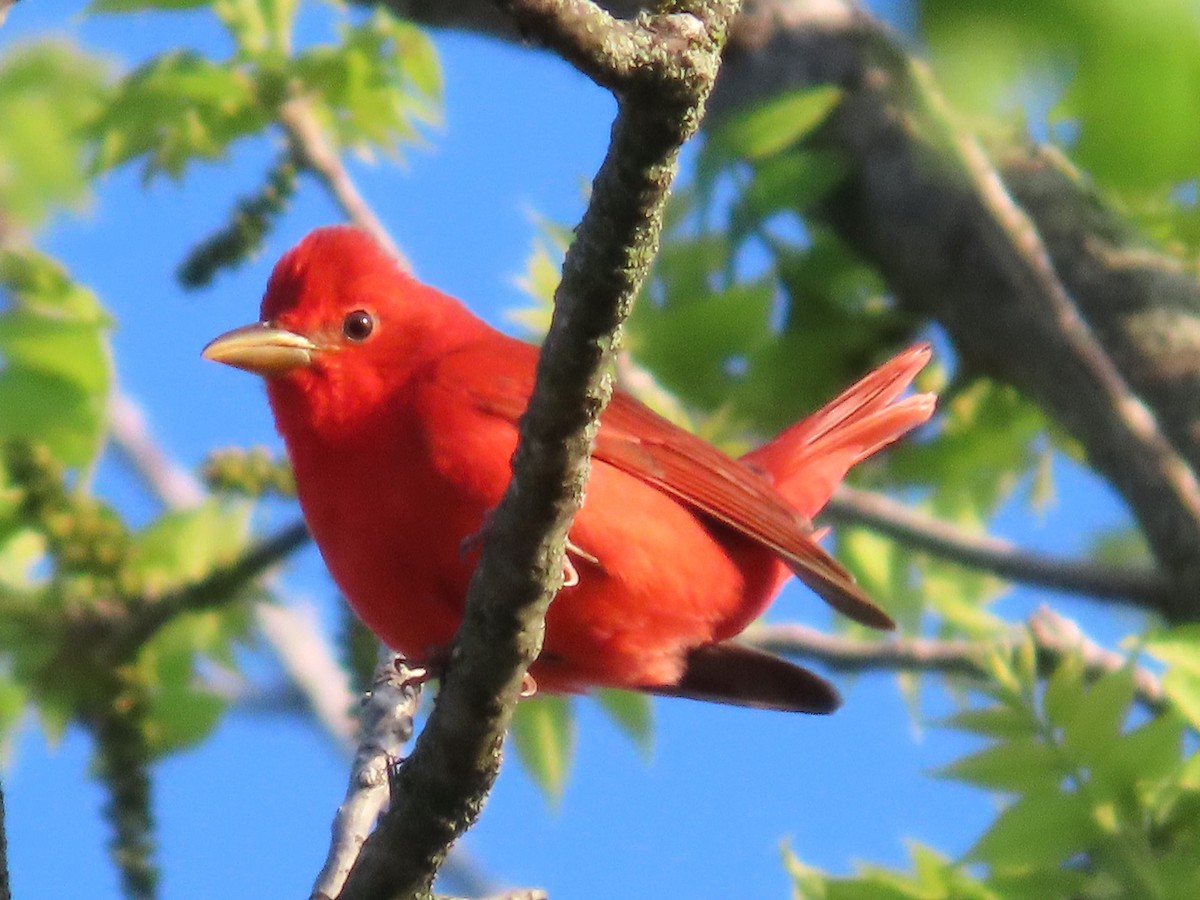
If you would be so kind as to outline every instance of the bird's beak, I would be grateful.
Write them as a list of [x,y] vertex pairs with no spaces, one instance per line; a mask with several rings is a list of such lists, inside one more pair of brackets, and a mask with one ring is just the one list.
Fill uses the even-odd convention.
[[279,375],[311,364],[315,352],[319,350],[318,346],[302,335],[264,323],[254,323],[224,333],[209,343],[202,352],[203,358],[229,365],[265,377]]

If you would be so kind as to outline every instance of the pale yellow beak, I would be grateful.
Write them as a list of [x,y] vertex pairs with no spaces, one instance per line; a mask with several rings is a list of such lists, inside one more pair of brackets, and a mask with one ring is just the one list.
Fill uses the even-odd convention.
[[278,375],[312,364],[313,356],[320,348],[304,336],[263,323],[255,323],[229,331],[212,340],[202,351],[203,358],[221,363],[266,377]]

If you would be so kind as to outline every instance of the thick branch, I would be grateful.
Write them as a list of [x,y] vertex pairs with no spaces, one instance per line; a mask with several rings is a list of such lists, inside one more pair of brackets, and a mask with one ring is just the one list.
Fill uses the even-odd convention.
[[912,511],[903,504],[883,495],[844,486],[839,487],[821,515],[822,520],[863,526],[894,538],[905,546],[924,551],[959,564],[983,570],[1012,581],[1098,598],[1119,599],[1153,610],[1159,608],[1172,588],[1169,582],[1154,571],[1115,568],[1086,562],[1067,560],[1023,550],[1007,541],[986,535],[969,534],[949,524]]
[[[657,95],[637,91],[622,97],[608,154],[594,183],[591,201],[565,259],[551,326],[539,360],[535,389],[522,422],[511,483],[493,516],[482,557],[471,583],[464,620],[456,638],[444,687],[428,724],[393,784],[393,805],[365,846],[342,898],[425,896],[450,843],[473,823],[498,770],[501,743],[526,669],[540,648],[545,611],[561,580],[565,537],[582,499],[591,438],[609,394],[607,370],[619,338],[619,326],[644,278],[660,237],[662,208],[675,173],[679,147],[694,132],[717,69],[720,45],[736,2],[694,3],[695,18],[674,13],[638,24],[681,50],[659,74],[664,88]],[[562,39],[557,31],[540,35],[550,44]],[[514,9],[533,10],[539,5],[514,3]]]

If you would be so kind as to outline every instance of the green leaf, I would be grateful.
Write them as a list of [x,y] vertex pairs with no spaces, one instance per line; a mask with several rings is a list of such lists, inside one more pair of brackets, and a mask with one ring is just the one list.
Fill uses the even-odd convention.
[[1172,668],[1163,676],[1162,685],[1167,696],[1176,707],[1185,717],[1194,729],[1200,729],[1200,676],[1182,668]]
[[816,129],[840,102],[842,95],[841,89],[835,86],[822,86],[783,94],[758,107],[743,113],[721,127],[711,139],[723,154],[752,160],[759,160],[777,153],[793,145]]
[[220,610],[187,614],[176,619],[163,628],[140,652],[137,663],[148,695],[148,706],[145,730],[153,754],[160,755],[197,743],[209,734],[216,725],[229,702],[204,687],[197,674],[197,662],[204,657],[231,660],[233,642],[247,634],[250,619],[235,607]]
[[1160,661],[1192,675],[1200,676],[1200,624],[1192,623],[1154,632],[1145,639],[1144,647],[1149,654]]
[[146,591],[152,595],[199,581],[218,567],[232,562],[246,546],[248,534],[249,506],[243,503],[225,503],[211,499],[190,510],[165,513],[138,535],[133,570],[142,577]]
[[1025,795],[1002,811],[992,825],[971,850],[969,856],[999,869],[1055,867],[1074,854],[1088,849],[1098,838],[1098,831],[1085,798],[1078,794],[1053,791]]
[[32,228],[40,225],[61,204],[78,205],[87,197],[88,185],[81,127],[102,107],[107,89],[108,65],[65,42],[45,41],[24,46],[8,47],[0,61],[0,122],[20,123],[19,127],[0,128],[0,207],[6,217]]
[[1183,749],[1183,739],[1186,726],[1181,716],[1173,713],[1164,713],[1120,737],[1105,754],[1097,756],[1092,767],[1094,781],[1110,796],[1127,791],[1139,783],[1152,782],[1172,776],[1180,766]]
[[179,178],[188,164],[199,159],[222,159],[233,140],[265,130],[272,112],[261,104],[253,72],[244,65],[214,62],[192,52],[176,51],[157,56],[121,80],[111,101],[90,127],[98,143],[95,165],[102,172],[142,157],[145,180],[161,172]]
[[748,234],[764,225],[765,220],[784,210],[804,211],[824,198],[844,178],[845,165],[831,154],[817,151],[793,151],[766,159],[756,166],[752,179],[735,203],[730,213],[730,239],[736,245]]
[[512,722],[512,734],[519,757],[527,770],[550,800],[556,801],[561,797],[566,781],[574,748],[575,732],[573,712],[568,698],[552,695],[540,695],[517,703]]
[[287,76],[297,81],[314,100],[314,111],[339,144],[368,154],[373,147],[395,154],[403,144],[419,140],[418,125],[436,123],[440,117],[441,78],[434,49],[425,33],[378,7],[364,23],[341,29],[340,43],[309,48],[288,62]]
[[48,257],[31,250],[0,252],[0,286],[8,300],[0,316],[0,437],[20,437],[43,443],[65,464],[82,466],[91,462],[100,448],[112,375],[107,332],[110,321],[93,294],[71,280],[65,271]]
[[600,706],[607,715],[635,744],[644,756],[648,758],[652,754],[654,740],[653,719],[653,708],[651,700],[647,695],[639,692],[611,689],[601,689],[592,694]]
[[1058,750],[1033,737],[1021,737],[998,743],[937,770],[938,777],[954,779],[996,790],[1024,794],[1051,789],[1061,783],[1069,770]]
[[1070,719],[1078,709],[1084,695],[1083,672],[1082,662],[1077,654],[1069,654],[1062,658],[1059,664],[1047,681],[1043,696],[1043,708],[1047,719],[1052,725],[1060,726]]
[[1038,733],[1039,723],[1030,710],[1020,706],[1005,704],[994,704],[983,708],[962,710],[942,720],[939,724],[946,727],[950,727],[997,739],[1032,737]]
[[1073,713],[1064,723],[1063,740],[1065,749],[1087,765],[1102,759],[1110,753],[1119,736],[1133,699],[1134,686],[1131,668],[1127,667],[1106,674],[1091,685]]
[[731,383],[737,381],[736,368],[738,361],[769,337],[773,289],[767,281],[757,281],[716,292],[706,291],[701,295],[672,294],[671,302],[660,308],[646,302],[637,307],[630,321],[628,347],[641,363],[649,368],[666,388],[687,401],[710,410],[726,401]]
[[1087,874],[1079,870],[1064,867],[1054,868],[1039,867],[1031,870],[992,873],[987,882],[996,892],[999,897],[1023,900],[1057,900],[1089,896],[1083,891],[1088,879]]

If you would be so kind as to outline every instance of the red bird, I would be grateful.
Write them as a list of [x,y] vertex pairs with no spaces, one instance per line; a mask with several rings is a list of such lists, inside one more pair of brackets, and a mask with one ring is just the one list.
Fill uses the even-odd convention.
[[[492,329],[455,300],[411,278],[368,235],[346,226],[313,231],[277,263],[262,301],[260,322],[222,335],[205,347],[205,357],[265,376],[270,404],[293,466],[304,516],[333,577],[364,622],[388,645],[415,660],[442,660],[462,617],[468,582],[478,557],[478,535],[508,484],[519,418],[533,387],[537,348]],[[834,689],[814,673],[731,640],[765,609],[791,573],[838,610],[866,625],[888,629],[894,624],[815,541],[810,520],[851,466],[928,419],[935,405],[931,394],[900,396],[931,354],[922,345],[902,352],[817,412],[736,461],[617,390],[600,422],[586,500],[570,531],[567,582],[549,609],[543,649],[530,671],[541,689],[568,693],[603,685],[776,709],[828,713],[840,702]]]

